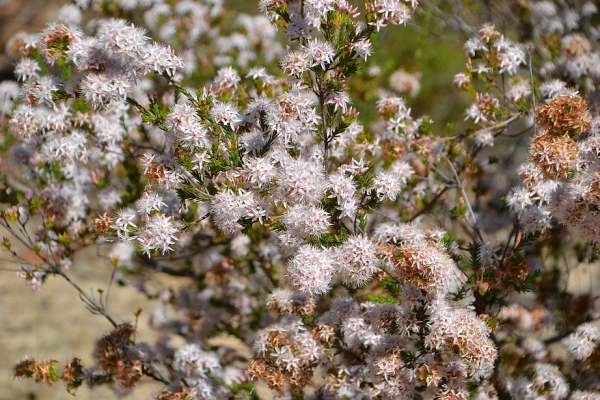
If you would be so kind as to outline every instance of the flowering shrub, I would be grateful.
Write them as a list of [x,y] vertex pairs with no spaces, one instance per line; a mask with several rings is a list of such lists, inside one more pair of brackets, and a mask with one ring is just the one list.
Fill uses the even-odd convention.
[[[15,375],[50,384],[62,380],[71,394],[80,386],[110,385],[121,395],[132,392],[142,379],[154,379],[165,385],[155,399],[256,398],[255,382],[260,381],[284,398],[528,398],[579,399],[600,398],[600,328],[594,322],[594,293],[576,295],[564,289],[565,260],[594,261],[598,258],[600,181],[599,55],[594,46],[600,36],[597,7],[591,2],[569,6],[563,2],[516,2],[510,11],[489,4],[489,14],[515,19],[506,13],[519,11],[519,25],[502,31],[453,3],[439,5],[408,0],[367,0],[361,8],[345,0],[260,0],[261,16],[237,15],[218,1],[80,0],[61,9],[60,17],[39,35],[17,34],[9,45],[18,81],[0,83],[2,142],[0,223],[10,235],[2,244],[26,284],[39,291],[51,275],[68,280],[90,311],[106,318],[115,329],[100,338],[93,353],[96,365],[85,365],[75,357],[62,368],[59,361],[27,359],[15,365]],[[417,96],[426,75],[401,68],[390,75],[389,88],[367,89],[374,38],[389,25],[406,25],[417,15],[448,20],[448,28],[469,36],[464,46],[466,69],[455,76],[454,85],[474,102],[465,110],[466,123],[448,124],[446,131],[427,116],[414,116],[408,102],[391,91]],[[104,306],[104,298],[87,294],[68,276],[74,254],[85,246],[109,246],[114,275],[127,274],[132,283],[150,270],[189,278],[189,286],[165,290],[157,296],[149,323],[166,338],[153,346],[138,341],[133,324],[117,324]],[[241,359],[229,349],[209,345],[207,340],[223,332],[253,347],[253,359]],[[377,93],[377,120],[365,120],[352,105],[362,89]],[[526,159],[513,176],[510,171],[513,148],[530,136]],[[16,240],[36,255],[30,263],[11,243]],[[186,344],[176,348],[166,344],[171,336],[182,336]],[[562,352],[550,346],[561,342]]]

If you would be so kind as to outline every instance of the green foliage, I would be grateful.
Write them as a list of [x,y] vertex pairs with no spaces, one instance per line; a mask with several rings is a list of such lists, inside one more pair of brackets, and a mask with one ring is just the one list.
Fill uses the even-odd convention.
[[428,136],[432,134],[433,130],[433,122],[430,118],[426,116],[422,118],[422,122],[419,126],[418,131],[421,136]]
[[375,170],[372,165],[369,165],[367,170],[363,174],[358,174],[354,177],[354,181],[357,185],[357,189],[367,189],[372,187],[375,174]]
[[0,190],[0,203],[15,205],[19,204],[20,202],[23,198],[23,194],[11,188],[3,188],[1,189]]
[[40,73],[44,75],[48,73],[48,69],[46,64],[43,58],[40,53],[39,49],[33,49],[30,54],[30,57],[34,60],[35,60],[38,65],[40,69]]
[[170,110],[168,106],[160,104],[156,102],[152,102],[147,109],[140,105],[137,101],[133,99],[128,97],[126,101],[134,107],[140,114],[140,116],[144,122],[150,125],[156,126],[165,131],[169,130],[166,125],[166,117]]
[[480,269],[482,267],[481,262],[481,249],[482,243],[469,243],[468,246],[469,258],[465,259],[467,267],[473,270]]
[[[122,176],[127,178],[128,185],[126,187],[121,197],[123,204],[131,204],[139,199],[141,196],[145,186],[145,178],[142,174],[139,167],[135,161],[135,160],[126,158],[121,165],[123,169],[121,172]],[[108,184],[108,173],[106,177]]]
[[366,296],[366,300],[377,303],[382,304],[397,304],[399,300],[395,297],[382,296],[374,294],[367,294]]
[[453,221],[456,221],[461,220],[465,218],[468,210],[466,204],[456,204],[450,211],[450,216]]
[[270,223],[270,228],[275,231],[281,231],[285,229],[285,224],[279,220],[277,219],[273,219]]
[[205,196],[198,191],[194,188],[190,186],[187,186],[175,189],[182,204],[187,200],[198,201],[196,200],[202,201],[206,200]]
[[450,252],[450,250],[454,245],[456,241],[456,239],[454,235],[451,235],[447,233],[443,235],[442,242],[441,241],[442,246],[446,249],[447,252]]
[[71,62],[67,61],[63,58],[57,59],[57,63],[60,68],[62,73],[62,77],[65,81],[69,81],[71,79],[72,73],[73,65]]
[[543,275],[543,271],[538,269],[533,272],[528,274],[522,279],[517,281],[513,284],[515,289],[518,293],[522,293],[531,292],[534,288],[535,281]]
[[399,282],[398,282],[394,279],[390,277],[385,277],[387,278],[382,279],[379,284],[379,287],[387,293],[393,298],[398,298],[399,295],[402,287]]

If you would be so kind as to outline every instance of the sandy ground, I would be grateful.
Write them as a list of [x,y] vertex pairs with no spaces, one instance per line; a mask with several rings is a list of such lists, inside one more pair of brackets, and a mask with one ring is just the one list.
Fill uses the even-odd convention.
[[[92,354],[96,341],[113,327],[102,317],[91,314],[80,300],[75,289],[60,277],[51,277],[44,285],[41,292],[32,291],[14,272],[0,271],[0,400],[51,400],[74,399],[66,391],[61,381],[51,388],[27,380],[13,378],[13,365],[23,358],[52,359],[59,361],[59,372],[72,357],[80,357],[87,366],[92,365]],[[0,79],[14,79],[12,62],[3,54],[6,43],[17,31],[39,32],[47,22],[53,19],[62,5],[72,3],[67,0],[0,0]],[[109,302],[109,311],[117,322],[134,321],[134,312],[139,308],[143,310],[138,323],[137,341],[153,344],[160,336],[149,327],[147,321],[152,304],[135,288],[113,286]],[[106,290],[112,271],[107,260],[97,259],[94,247],[78,256],[69,274],[85,291],[97,293],[97,289]],[[115,399],[113,392],[106,388],[97,388],[92,392],[86,387],[80,387],[76,393],[76,399]],[[147,399],[162,386],[146,378],[128,399]],[[170,287],[176,288],[187,283],[184,279],[170,278],[160,274],[152,284],[155,289]],[[227,338],[217,338],[210,343],[233,347],[247,358],[251,351],[240,343]],[[263,389],[259,389],[261,398],[268,399],[273,397]],[[0,268],[14,268],[19,266],[0,262]],[[7,235],[0,231],[0,238]],[[0,258],[7,256],[0,251]],[[182,343],[173,343],[176,347]]]
[[[75,290],[62,277],[51,277],[43,287],[41,292],[34,291],[24,285],[22,280],[15,273],[3,272],[0,277],[0,399],[46,399],[50,400],[69,399],[74,398],[67,394],[61,382],[51,388],[22,379],[13,379],[12,366],[22,358],[33,357],[40,359],[55,359],[60,362],[61,367],[74,356],[81,358],[86,366],[92,364],[91,353],[98,338],[111,330],[111,326],[103,317],[91,314],[79,299]],[[141,307],[143,311],[139,319],[137,340],[152,343],[158,338],[157,334],[148,327],[147,320],[151,305],[145,297],[132,288],[114,286],[109,301],[109,310],[117,322],[134,321],[133,313]],[[76,258],[76,264],[70,271],[71,276],[84,290],[93,291],[106,288],[110,278],[111,270],[106,261],[95,259],[93,251]],[[92,394],[85,386],[77,391],[77,399],[111,399],[116,397],[107,389],[95,389]],[[161,386],[151,381],[144,381],[139,391],[129,398],[136,399],[144,399]]]
[[[0,400],[53,400],[74,399],[66,391],[61,381],[51,388],[30,380],[13,378],[13,366],[23,358],[52,359],[59,361],[59,372],[72,357],[79,357],[87,367],[92,365],[92,354],[96,341],[113,327],[102,317],[91,314],[80,300],[75,289],[60,277],[52,277],[44,285],[41,292],[33,291],[13,272],[0,271]],[[72,3],[67,0],[0,0],[0,80],[14,78],[12,61],[3,52],[7,42],[18,31],[38,32],[55,16],[62,5]],[[109,301],[109,311],[117,322],[133,321],[135,311],[142,307],[136,341],[154,343],[160,336],[148,326],[148,315],[153,305],[135,288],[114,286]],[[94,248],[90,248],[87,252],[77,256],[75,264],[68,274],[86,291],[97,293],[97,289],[106,289],[112,272],[107,260],[97,259]],[[108,400],[117,398],[111,390],[103,387],[95,388],[93,392],[84,386],[77,389],[76,398],[81,400],[104,399]],[[143,379],[134,392],[126,399],[141,400],[150,398],[162,385],[149,379]],[[222,345],[235,348],[242,356],[250,357],[250,349],[238,341],[221,337],[209,342],[214,345]],[[186,280],[159,275],[151,285],[156,289],[170,287],[176,288],[186,284]],[[263,385],[257,388],[261,398],[267,400],[273,397]],[[14,268],[19,266],[0,262],[0,268]],[[0,238],[8,235],[0,230]],[[0,258],[7,257],[0,250]],[[176,346],[182,343],[171,343]]]
[[[24,379],[14,379],[12,367],[23,358],[52,359],[59,361],[59,371],[73,356],[82,359],[85,367],[93,365],[92,354],[96,341],[113,327],[101,316],[91,314],[85,307],[74,288],[61,277],[52,277],[43,285],[41,293],[24,285],[23,281],[14,272],[0,272],[0,400],[55,400],[72,399],[60,381],[52,388]],[[148,316],[154,304],[133,287],[120,287],[115,284],[111,290],[108,310],[117,323],[135,320],[134,314],[140,307],[143,311],[138,320],[136,341],[154,344],[160,335],[148,326]],[[112,270],[107,259],[97,258],[95,247],[90,247],[75,257],[74,266],[68,271],[70,277],[83,289],[97,294],[97,289],[106,290]],[[148,278],[147,285],[153,292],[170,287],[174,289],[190,283],[184,278],[174,278],[158,274]],[[144,378],[133,393],[127,399],[138,400],[148,399],[163,386],[149,379]],[[251,350],[239,341],[230,337],[222,336],[209,340],[210,345],[230,347],[246,358],[251,358]],[[93,392],[86,387],[80,387],[76,393],[76,399],[116,399],[115,394],[107,388],[95,388]],[[261,399],[269,400],[274,397],[263,384],[256,388]],[[184,343],[180,338],[173,338],[170,344],[177,348]],[[0,267],[14,268],[14,265],[2,263]],[[0,231],[0,237],[7,235]]]

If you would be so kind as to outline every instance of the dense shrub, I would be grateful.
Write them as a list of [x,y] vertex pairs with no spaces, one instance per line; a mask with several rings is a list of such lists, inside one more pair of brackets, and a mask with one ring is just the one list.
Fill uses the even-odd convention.
[[[89,310],[109,320],[115,329],[100,338],[93,352],[95,365],[84,365],[76,357],[61,368],[59,361],[26,359],[14,366],[15,375],[52,384],[62,379],[70,393],[82,385],[111,385],[120,396],[131,393],[142,379],[156,379],[165,385],[155,399],[255,398],[254,382],[262,381],[284,398],[498,398],[599,399],[600,328],[594,323],[595,293],[576,295],[565,289],[566,261],[594,262],[600,241],[600,125],[599,108],[600,70],[598,10],[593,2],[499,2],[481,10],[476,2],[419,2],[415,0],[369,0],[359,6],[344,0],[260,0],[261,16],[237,13],[216,0],[80,0],[61,9],[60,16],[40,34],[17,34],[8,46],[18,81],[0,83],[2,140],[0,224],[11,234],[2,243],[25,283],[38,291],[52,275],[68,280]],[[411,111],[411,100],[430,77],[410,62],[383,70],[369,58],[379,50],[372,42],[389,25],[405,25],[408,33],[422,26],[464,39],[464,70],[454,76],[455,99],[471,98],[462,121],[436,121]],[[132,324],[118,324],[104,306],[107,294],[90,295],[69,277],[74,255],[86,246],[109,247],[113,277],[133,285],[151,271],[190,278],[187,286],[165,290],[154,299],[150,322],[166,339],[152,346],[141,341]],[[224,332],[253,347],[250,361],[206,340]],[[33,263],[12,247],[15,240],[35,254]],[[170,336],[182,336],[186,343],[177,349],[165,344]],[[352,103],[376,110],[377,117],[367,118]],[[428,92],[432,109],[449,107]],[[518,165],[519,146],[527,158]]]

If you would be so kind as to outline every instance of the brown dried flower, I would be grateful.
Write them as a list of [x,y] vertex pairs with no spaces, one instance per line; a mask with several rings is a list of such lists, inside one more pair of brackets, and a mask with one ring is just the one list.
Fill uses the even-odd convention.
[[541,168],[536,164],[530,162],[523,164],[518,173],[519,176],[523,183],[529,187],[533,187],[539,183],[543,180],[543,176]]
[[109,216],[105,213],[104,214],[99,216],[99,217],[94,219],[94,223],[96,230],[100,236],[105,237],[107,236],[109,231],[111,227],[114,223],[114,218]]
[[560,96],[551,100],[546,104],[538,108],[535,114],[536,120],[538,123],[548,130],[550,134],[559,136],[565,134],[574,135],[579,134],[588,130],[592,119],[591,115],[589,111],[588,102],[583,98],[579,96]]
[[309,355],[317,341],[310,340],[305,336],[303,341],[300,341],[295,337],[287,332],[274,329],[270,329],[264,338],[265,349],[257,352],[247,370],[247,376],[252,380],[264,380],[271,389],[280,392],[286,387],[290,387],[296,390],[304,388],[310,381],[312,377],[315,364]]
[[134,348],[133,342],[131,338],[134,334],[135,330],[133,326],[129,324],[122,324],[110,333],[99,340],[94,353],[94,357],[101,369],[114,377],[121,388],[132,388],[140,379],[142,375],[142,362]]
[[312,297],[297,293],[292,292],[288,290],[275,290],[268,300],[267,305],[267,310],[274,312],[276,311],[283,315],[295,314],[300,316],[309,315],[314,311],[316,304]]
[[197,393],[197,389],[193,388],[180,387],[172,390],[163,390],[157,395],[156,400],[189,400],[196,399]]
[[451,279],[447,278],[455,275],[456,269],[456,265],[453,260],[449,257],[442,247],[431,240],[426,240],[415,243],[398,246],[388,244],[381,246],[382,255],[392,261],[395,266],[394,270],[395,276],[393,277],[401,282],[406,282],[426,290],[442,290],[451,286]]
[[38,361],[34,359],[26,359],[16,364],[14,368],[14,376],[19,377],[32,378],[36,382],[42,382],[49,386],[53,386],[54,383],[57,382],[58,378],[56,367],[58,361],[52,360]]
[[588,39],[583,36],[579,34],[572,34],[564,37],[561,41],[561,48],[563,52],[568,59],[576,59],[582,57],[588,57],[591,51],[591,45]]
[[74,396],[74,392],[83,382],[83,365],[80,359],[74,357],[65,367],[62,374],[61,378],[67,387],[67,391]]
[[45,34],[41,42],[42,44],[42,50],[50,62],[53,63],[61,57],[68,48],[76,39],[73,33],[73,31],[62,24],[52,24],[46,29]]
[[539,166],[546,177],[552,179],[557,179],[566,178],[578,158],[578,147],[574,140],[568,135],[555,136],[547,133],[543,133],[534,137],[530,145],[529,152],[533,163]]

